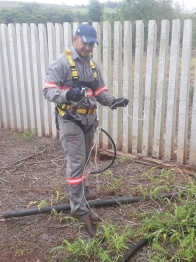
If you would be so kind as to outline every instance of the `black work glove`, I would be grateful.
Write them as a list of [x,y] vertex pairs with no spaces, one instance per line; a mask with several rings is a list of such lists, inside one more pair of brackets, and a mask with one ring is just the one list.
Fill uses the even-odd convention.
[[82,93],[82,91],[78,89],[72,89],[74,88],[70,89],[71,90],[67,91],[66,97],[66,100],[68,100],[76,102],[80,101],[85,95],[83,91]]
[[112,103],[111,109],[114,110],[112,109],[117,109],[117,107],[126,107],[128,105],[129,101],[128,99],[124,98],[116,98],[118,99],[114,99]]

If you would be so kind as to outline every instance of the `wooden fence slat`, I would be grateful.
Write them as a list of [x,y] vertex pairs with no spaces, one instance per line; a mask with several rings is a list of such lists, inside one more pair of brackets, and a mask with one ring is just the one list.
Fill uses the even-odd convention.
[[132,153],[135,153],[142,152],[142,128],[143,110],[143,76],[143,65],[143,61],[144,39],[144,26],[143,21],[136,21],[136,37],[135,58],[135,65],[134,74],[134,92],[133,107],[132,138]]
[[56,39],[56,57],[57,57],[62,53],[64,52],[63,35],[63,28],[61,24],[57,23],[55,23]]
[[[122,151],[127,153],[131,152],[132,144],[132,127],[131,129],[132,123],[132,119],[131,117],[133,113],[132,108],[133,104],[132,97],[132,89],[133,91],[132,84],[132,26],[130,22],[131,21],[125,21],[124,24],[124,42],[123,63],[123,97],[129,99],[129,103],[127,107],[123,109],[123,125],[122,130],[123,128],[122,135]],[[127,114],[128,111],[129,117]]]
[[20,109],[21,107],[21,115],[23,126],[23,132],[28,130],[29,128],[30,119],[29,118],[30,115],[28,111],[27,110],[27,101],[26,96],[27,98],[28,94],[26,87],[26,80],[24,70],[25,72],[25,68],[24,49],[24,44],[23,37],[22,28],[21,24],[16,23],[18,24],[15,25],[16,29],[16,38],[17,44],[16,42],[17,47],[18,61],[18,74],[20,86],[21,98]]
[[167,102],[166,117],[165,148],[164,156],[165,160],[170,161],[174,154],[175,146],[175,139],[176,117],[176,104],[177,92],[178,70],[179,55],[180,41],[180,35],[181,29],[180,20],[173,20],[172,27],[172,32],[171,47],[170,58],[169,79],[168,87]]
[[31,42],[32,46],[31,50],[32,52],[32,75],[34,86],[35,105],[35,109],[36,115],[35,115],[37,130],[36,129],[36,134],[40,137],[44,136],[44,127],[43,108],[43,102],[42,104],[43,99],[43,95],[40,90],[41,78],[41,71],[40,58],[41,56],[39,48],[39,41],[38,30],[37,26],[33,23],[30,24],[31,38]]
[[195,71],[194,88],[193,101],[192,108],[191,125],[190,143],[190,149],[189,164],[192,165],[196,165],[196,137],[195,139],[196,133],[196,68],[195,66]]
[[13,84],[12,77],[12,73],[10,69],[11,65],[10,64],[10,56],[9,47],[8,40],[9,42],[8,35],[8,29],[6,25],[2,24],[1,25],[1,33],[2,57],[2,64],[3,74],[5,78],[5,83],[4,81],[5,86],[4,90],[6,94],[7,102],[8,106],[7,107],[7,117],[9,118],[8,122],[9,127],[14,131],[16,130],[16,116],[14,108],[16,108],[13,106],[15,106],[13,94],[14,93],[12,88]]
[[63,22],[64,36],[64,50],[69,49],[71,48],[72,44],[72,36],[71,27],[70,23],[66,22],[64,24]]
[[23,128],[23,120],[21,116],[22,116],[20,105],[21,105],[21,94],[18,68],[17,63],[18,65],[18,56],[16,40],[16,33],[15,28],[13,24],[8,24],[8,32],[9,42],[10,62],[10,67],[12,78],[11,76],[10,82],[12,87],[13,99],[13,105],[15,113],[14,113],[16,120],[16,126],[15,130],[19,131],[20,133]]
[[[4,126],[4,121],[5,117],[6,117],[8,116],[4,115],[4,112],[2,112],[6,110],[3,110],[3,107],[5,105],[5,100],[4,101],[4,105],[3,105],[2,100],[3,102],[3,97],[5,99],[4,92],[4,88],[2,86],[0,89],[0,128],[3,128]],[[1,55],[0,57],[0,80],[1,78],[3,82],[2,64],[1,66]],[[1,45],[0,43],[0,47],[1,49]],[[1,36],[0,38],[1,40]]]
[[23,30],[24,48],[25,72],[25,79],[26,85],[25,87],[27,91],[26,102],[27,100],[27,107],[29,123],[28,130],[32,132],[35,132],[37,129],[36,125],[35,112],[35,100],[33,88],[34,85],[32,75],[32,58],[30,50],[31,50],[31,42],[30,29],[28,24],[23,24],[22,28]]
[[[6,86],[5,81],[3,68],[2,59],[2,52],[0,52],[0,79],[2,80],[1,85],[2,83],[0,90],[0,123],[2,128],[9,128],[10,125],[9,120],[9,116],[8,114],[9,112],[7,100]],[[0,33],[0,50],[2,50],[1,35],[1,30]]]
[[[2,81],[2,85],[0,89],[0,108],[1,112],[0,113],[1,123],[1,127],[6,129],[10,128],[10,124],[9,111],[8,104],[7,91],[5,77],[5,68],[3,64],[3,52],[0,52],[0,78]],[[3,50],[2,43],[2,32],[0,29],[0,50]]]
[[76,31],[80,24],[77,22],[73,22],[73,28],[72,33],[74,37]]
[[[49,62],[48,60],[49,66],[56,57],[56,40],[55,42],[56,37],[56,33],[54,25],[51,23],[47,23],[47,32],[48,52],[48,56]],[[49,114],[51,115],[51,127],[52,137],[58,137],[58,130],[56,129],[55,120],[54,109],[55,111],[55,105],[54,103],[50,103],[50,110]],[[44,107],[46,107],[45,105]]]
[[[115,20],[114,25],[114,53],[113,74],[113,94],[115,98],[119,98],[122,97],[122,69],[121,71],[122,65],[122,27],[121,22]],[[122,108],[117,108],[119,109],[113,110],[113,118],[112,133],[113,139],[116,145],[118,151],[122,150],[122,118],[123,120],[122,113]]]
[[182,52],[181,78],[180,87],[179,107],[178,122],[178,129],[177,150],[177,161],[182,164],[186,164],[187,159],[187,155],[188,127],[188,119],[189,103],[189,99],[190,77],[190,67],[191,55],[192,33],[192,21],[189,19],[184,21],[183,43]]
[[[111,86],[111,26],[109,22],[108,21],[104,21],[106,22],[103,22],[103,77],[105,84],[105,85],[108,89],[109,93],[112,93]],[[112,116],[111,111],[110,109],[108,113],[108,107],[103,107],[103,122],[101,123],[103,127],[103,129],[107,130],[107,131],[110,135],[112,131],[111,124],[112,126]],[[107,148],[109,144],[109,147],[112,145],[106,136],[103,136],[103,146]]]
[[[95,44],[95,46],[93,50],[93,58],[97,63],[101,71],[102,64],[101,61],[101,31],[100,26],[98,22],[93,22],[92,25],[95,29],[97,33],[97,37],[99,44],[100,45]],[[97,116],[100,123],[104,122],[103,121],[103,108],[101,104],[99,103],[97,103]],[[97,142],[99,146],[100,147],[101,147],[103,140],[102,142],[103,135],[101,131]]]
[[152,153],[152,147],[153,131],[154,121],[153,117],[154,101],[154,72],[156,57],[156,46],[157,30],[157,26],[156,21],[154,21],[150,20],[148,26],[148,34],[147,53],[146,74],[145,91],[144,106],[145,118],[143,122],[143,129],[142,150],[142,155],[147,156]]
[[43,118],[42,122],[44,126],[45,135],[47,136],[51,136],[52,134],[52,125],[51,120],[52,122],[51,107],[51,103],[46,100],[43,95],[43,89],[45,82],[45,77],[47,68],[48,70],[49,64],[49,58],[48,54],[47,43],[46,28],[43,24],[39,24],[38,27],[39,36],[39,40],[40,46],[39,44],[40,54],[40,77],[39,86],[40,100],[40,104],[42,108],[42,118]]
[[154,134],[153,151],[152,153],[153,157],[158,158],[156,159],[161,159],[163,154],[163,137],[164,127],[165,107],[166,85],[167,68],[168,64],[168,54],[169,32],[169,21],[164,19],[161,23],[161,31],[160,46],[159,55],[158,76],[157,84],[156,101],[155,115]]

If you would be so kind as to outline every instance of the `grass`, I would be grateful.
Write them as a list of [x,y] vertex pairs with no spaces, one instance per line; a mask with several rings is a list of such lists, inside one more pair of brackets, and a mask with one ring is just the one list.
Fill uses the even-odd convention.
[[[135,243],[142,239],[150,239],[150,244],[146,255],[149,262],[172,261],[178,262],[185,261],[194,262],[196,255],[196,211],[195,207],[196,203],[196,184],[192,181],[187,185],[182,186],[176,175],[176,171],[172,169],[169,170],[163,169],[159,171],[152,167],[148,172],[143,175],[153,186],[147,190],[142,187],[141,191],[149,196],[148,205],[148,209],[138,211],[133,209],[132,205],[122,207],[126,214],[130,214],[130,220],[136,222],[131,225],[121,218],[120,224],[106,221],[99,225],[98,230],[104,237],[104,243],[97,239],[85,240],[78,238],[71,242],[64,238],[61,245],[54,247],[50,250],[50,262],[57,261],[59,253],[64,258],[60,261],[67,262],[75,261],[114,262],[121,261],[125,255]],[[178,193],[178,197],[170,200],[166,199],[158,201],[152,198],[159,193],[167,191]],[[111,184],[116,184],[114,174],[109,170],[103,173],[105,181],[110,180]],[[117,181],[123,182],[122,178],[116,178]],[[121,186],[117,182],[116,191]],[[139,202],[138,206],[143,206]]]
[[26,131],[25,133],[14,133],[14,137],[16,137],[22,141],[20,142],[28,142],[33,141],[33,138],[34,134],[35,133],[31,132]]

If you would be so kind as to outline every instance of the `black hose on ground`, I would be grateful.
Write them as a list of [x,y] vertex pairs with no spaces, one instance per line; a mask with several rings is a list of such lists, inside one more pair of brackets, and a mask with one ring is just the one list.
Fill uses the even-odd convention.
[[102,128],[101,129],[102,133],[103,132],[108,136],[112,143],[114,151],[114,155],[112,160],[110,164],[108,165],[110,166],[108,166],[102,170],[101,170],[90,172],[90,174],[94,174],[101,173],[110,168],[114,162],[116,158],[116,146],[111,136]]
[[144,239],[140,241],[135,245],[133,246],[128,254],[123,258],[122,262],[128,262],[133,256],[137,251],[149,243],[150,240],[148,239]]
[[[40,208],[42,209],[35,208],[24,210],[9,211],[2,214],[3,218],[19,217],[33,215],[48,213],[49,213],[54,209],[58,212],[65,211],[69,211],[70,209],[70,205],[68,204],[64,204],[66,205],[59,205],[46,207]],[[90,206],[92,208],[117,205],[118,204],[120,205],[133,203],[138,202],[143,198],[145,197],[141,196],[137,196],[135,197],[123,197],[115,199],[94,200],[88,201],[88,206]],[[161,194],[156,196],[156,199],[160,199],[169,198],[169,199],[175,196],[177,194],[166,193],[168,194]]]

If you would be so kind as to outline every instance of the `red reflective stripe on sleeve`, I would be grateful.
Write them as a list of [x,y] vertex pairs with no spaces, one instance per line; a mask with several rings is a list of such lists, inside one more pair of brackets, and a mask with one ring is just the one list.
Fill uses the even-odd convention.
[[57,88],[57,87],[61,89],[62,90],[70,90],[70,87],[68,86],[62,86],[58,85],[53,82],[46,82],[44,88]]
[[87,96],[92,97],[93,95],[93,94],[92,90],[87,90],[86,92]]
[[76,185],[82,183],[85,179],[85,175],[82,175],[82,176],[75,178],[67,178],[67,181],[69,185]]
[[101,86],[103,87],[98,87],[100,88],[96,89],[94,93],[95,93],[95,97],[99,96],[101,93],[108,90],[105,86]]

